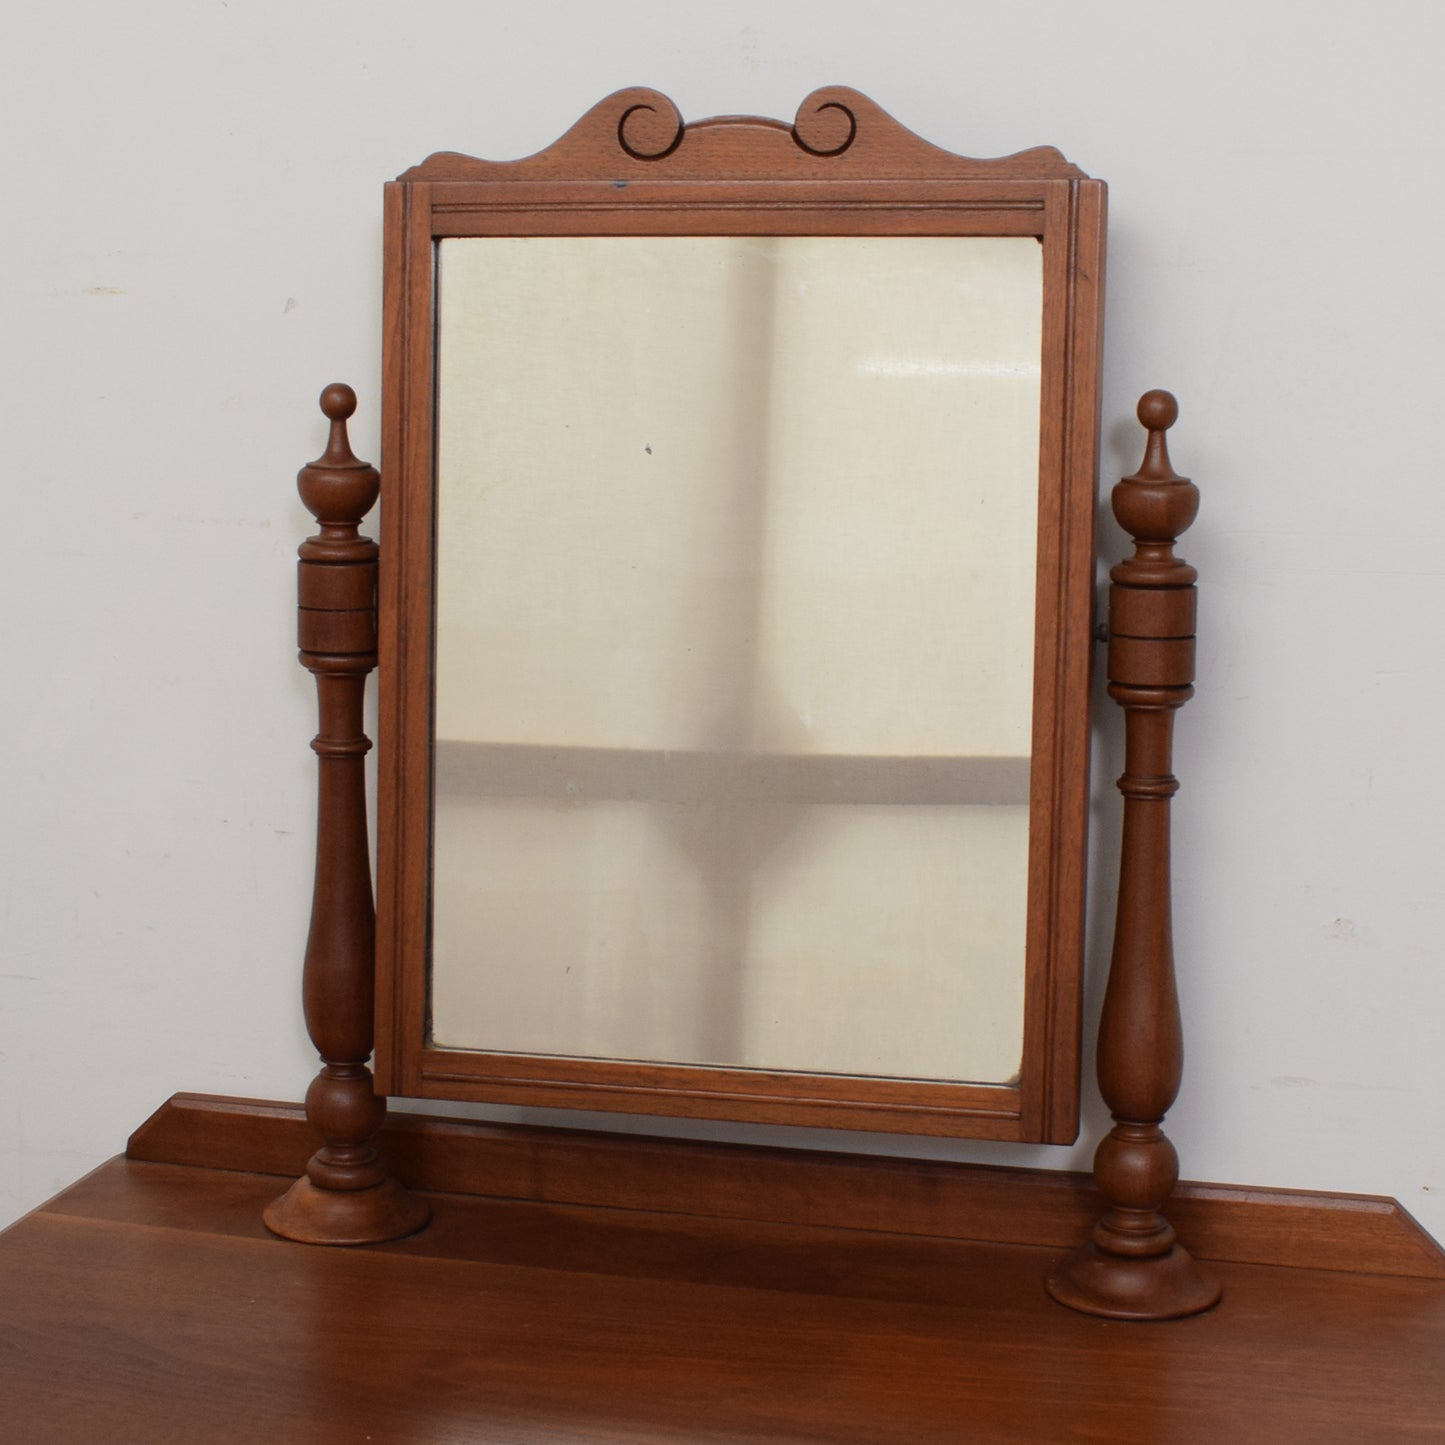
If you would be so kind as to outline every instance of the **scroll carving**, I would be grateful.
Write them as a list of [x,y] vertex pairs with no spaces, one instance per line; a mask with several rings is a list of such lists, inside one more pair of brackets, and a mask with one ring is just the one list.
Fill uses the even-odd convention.
[[671,155],[681,143],[686,129],[681,116],[671,101],[659,94],[651,93],[656,99],[635,101],[620,114],[617,126],[617,142],[628,156],[640,161],[657,161]]
[[[857,135],[857,118],[852,109],[839,99],[818,101],[819,92],[807,98],[799,108],[791,133],[796,144],[810,155],[823,158],[839,156],[849,149]],[[841,141],[829,142],[827,121],[837,117],[826,117],[824,112],[836,112],[846,120],[846,130]]]
[[947,179],[983,178],[1006,174],[1014,178],[1075,179],[1085,175],[1052,147],[1041,146],[1006,157],[983,159],[960,156],[924,141],[859,92],[842,86],[823,87],[804,99],[791,126],[780,121],[744,116],[723,116],[685,124],[676,105],[659,91],[638,87],[617,92],[596,105],[553,145],[531,156],[513,161],[490,161],[451,152],[438,152],[398,177],[403,181],[476,181],[572,178],[590,171],[612,172],[623,180],[632,167],[645,167],[673,179],[777,179],[881,175]]

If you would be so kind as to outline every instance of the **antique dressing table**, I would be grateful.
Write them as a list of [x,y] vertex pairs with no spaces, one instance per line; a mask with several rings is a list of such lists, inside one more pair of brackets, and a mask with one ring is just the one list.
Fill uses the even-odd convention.
[[[1393,1200],[1183,1183],[1164,1126],[1184,1058],[1168,914],[1171,727],[1193,687],[1194,571],[1174,550],[1199,503],[1165,443],[1179,408],[1162,390],[1140,400],[1142,464],[1112,494],[1134,552],[1111,570],[1107,626],[1095,620],[1095,537],[1105,189],[1049,147],[978,161],[927,145],[858,93],[833,86],[806,99],[792,124],[733,116],[686,125],[666,97],[639,88],[608,97],[549,149],[519,162],[436,154],[387,187],[382,467],[356,459],[346,430],[359,398],[341,383],[321,393],[330,438],[299,484],[319,529],[300,549],[300,647],[320,699],[317,860],[303,1007],[322,1065],[304,1106],[178,1094],[135,1132],[127,1151],[0,1236],[0,1397],[16,1439],[538,1441],[1358,1440],[1438,1437],[1445,1411],[1445,1255]],[[387,1097],[1008,1141],[1069,1143],[1079,1130],[1090,654],[1106,639],[1109,690],[1126,723],[1118,912],[1098,1049],[1098,1087],[1114,1118],[1093,1175],[690,1139],[392,1112]],[[374,669],[380,694],[375,908],[367,823],[363,698]],[[380,494],[380,544],[361,531]]]

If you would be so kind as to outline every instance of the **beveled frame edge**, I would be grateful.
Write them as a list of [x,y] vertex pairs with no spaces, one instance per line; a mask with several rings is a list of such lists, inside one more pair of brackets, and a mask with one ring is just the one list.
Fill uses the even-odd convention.
[[[431,524],[422,537],[408,520],[400,489],[407,475],[431,475],[431,441],[407,402],[405,379],[422,370],[417,389],[431,394],[434,359],[430,346],[432,278],[430,229],[423,229],[424,247],[417,245],[417,225],[430,225],[418,188],[392,183],[384,191],[382,426],[382,495],[378,589],[377,858],[374,1071],[377,1092],[385,1097],[404,1093],[401,1059],[413,989],[400,962],[426,946],[428,917],[405,907],[405,900],[430,893],[426,871],[430,827],[417,845],[413,799],[430,794],[430,764],[426,750],[405,747],[416,699],[409,703],[405,666],[414,673],[417,648],[407,649],[408,622],[415,613],[415,588],[408,588],[406,559],[430,543]],[[425,616],[422,635],[429,635],[430,617]]]
[[886,1117],[889,1132],[951,1137],[959,1134],[961,1121],[969,1124],[967,1137],[1017,1141],[1021,1125],[1018,1089],[981,1084],[615,1060],[460,1051],[431,1047],[422,1049],[417,1061],[418,1097],[802,1126],[877,1131]]
[[[1026,1029],[1031,1019],[1042,1030],[1041,1053],[1051,1062],[1043,1077],[1039,1142],[1070,1144],[1078,1136],[1081,1080],[1082,1009],[1091,746],[1090,708],[1097,596],[1095,577],[1107,203],[1105,184],[1085,179],[1068,186],[1066,215],[1058,222],[1067,236],[1063,314],[1044,318],[1062,327],[1062,391],[1057,410],[1041,398],[1040,539],[1056,536],[1058,550],[1053,569],[1039,565],[1036,619],[1046,615],[1046,571],[1060,583],[1053,599],[1058,641],[1051,649],[1036,622],[1035,668],[1052,662],[1056,705],[1051,742],[1040,735],[1051,720],[1035,715],[1035,759],[1045,747],[1051,760],[1055,827],[1048,878],[1050,933],[1038,946],[1047,950],[1047,995],[1031,1010],[1026,999]],[[1055,519],[1045,517],[1044,447],[1058,446],[1060,485]],[[1035,888],[1031,807],[1030,897]],[[1051,422],[1060,428],[1056,439],[1049,435]],[[1067,955],[1059,956],[1064,941],[1072,945]],[[1029,983],[1043,986],[1035,974]]]
[[[615,149],[627,118],[651,92],[622,91],[595,108],[556,145],[528,161],[495,163],[436,157],[387,186],[378,816],[377,1082],[385,1094],[1064,1144],[1077,1138],[1094,549],[1105,188],[1046,148],[998,161],[972,162],[927,145],[853,92],[817,91],[799,112],[836,107],[839,93],[891,126],[887,143],[834,151],[852,162],[824,191],[811,168],[828,159],[779,122],[737,117],[696,123],[712,137],[712,168],[687,182],[586,178],[604,138]],[[1045,378],[1040,445],[1040,542],[1036,639],[1034,794],[1053,797],[1050,838],[1040,840],[1031,824],[1024,1064],[1018,1083],[1001,1086],[546,1058],[553,1077],[538,1079],[539,1057],[443,1051],[426,1045],[426,979],[399,961],[426,955],[429,900],[431,649],[405,646],[408,637],[431,637],[434,481],[428,424],[433,404],[433,269],[435,241],[451,235],[618,234],[938,234],[1037,235],[1045,247]],[[797,152],[788,175],[779,173],[778,135]],[[1053,677],[1048,706],[1040,706],[1039,662]],[[686,137],[681,130],[656,161],[675,156]],[[791,1100],[764,1080],[794,1082]],[[656,162],[626,153],[638,167]]]

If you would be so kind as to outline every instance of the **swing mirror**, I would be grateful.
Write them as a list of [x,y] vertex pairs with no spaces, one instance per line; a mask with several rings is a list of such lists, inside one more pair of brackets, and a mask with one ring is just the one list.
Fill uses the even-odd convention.
[[1076,1131],[1103,190],[1048,148],[981,162],[929,147],[855,92],[833,88],[808,98],[794,124],[732,118],[686,126],[656,92],[620,92],[537,157],[505,164],[437,155],[388,187],[379,804],[377,1076],[384,1093],[1005,1139],[1067,1141]]

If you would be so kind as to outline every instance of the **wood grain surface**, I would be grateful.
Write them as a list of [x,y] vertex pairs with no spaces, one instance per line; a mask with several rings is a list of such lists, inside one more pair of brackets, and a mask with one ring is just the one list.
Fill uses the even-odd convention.
[[6,1439],[22,1442],[459,1442],[825,1442],[912,1445],[964,1441],[1357,1442],[1445,1439],[1445,1283],[1226,1264],[1227,1306],[1173,1326],[1133,1326],[1076,1315],[1046,1300],[1040,1281],[1050,1253],[1038,1248],[433,1194],[434,1226],[414,1239],[356,1249],[311,1248],[268,1236],[259,1219],[275,1177],[115,1160],[0,1237],[0,1385]]

